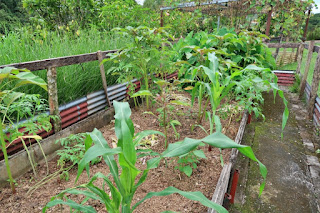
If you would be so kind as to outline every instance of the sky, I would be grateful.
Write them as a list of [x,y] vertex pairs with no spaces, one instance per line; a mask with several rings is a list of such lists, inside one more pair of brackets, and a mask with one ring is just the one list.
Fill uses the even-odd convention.
[[[142,5],[144,1],[145,0],[136,0],[137,3]],[[320,1],[320,0],[317,0],[319,1]]]
[[317,5],[318,5],[318,9],[314,8],[312,9],[312,13],[320,13],[320,0],[314,0]]
[[[312,13],[316,14],[314,13],[320,13],[320,0],[314,0],[316,4],[317,4],[319,8],[318,9],[314,8],[312,9]],[[136,2],[142,5],[144,1],[145,0],[136,0]]]

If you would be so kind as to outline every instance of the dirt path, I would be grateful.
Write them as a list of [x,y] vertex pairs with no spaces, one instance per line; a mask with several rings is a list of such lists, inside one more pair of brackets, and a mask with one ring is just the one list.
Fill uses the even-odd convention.
[[319,145],[320,141],[314,130],[313,124],[305,118],[306,114],[305,108],[295,94],[286,94],[289,101],[290,115],[289,120],[284,132],[284,137],[281,141],[281,123],[283,108],[282,100],[278,97],[275,104],[273,101],[273,94],[265,94],[265,104],[263,109],[266,117],[265,122],[258,120],[249,125],[248,124],[243,141],[245,144],[252,145],[257,157],[267,166],[268,170],[267,183],[265,189],[260,198],[258,198],[259,186],[259,176],[258,167],[241,158],[237,167],[240,168],[241,175],[238,189],[235,197],[236,203],[232,208],[232,212],[257,212],[262,213],[267,212],[296,213],[307,213],[320,212],[318,204],[319,202],[319,186],[320,182],[319,175],[320,171],[319,162],[315,152]]

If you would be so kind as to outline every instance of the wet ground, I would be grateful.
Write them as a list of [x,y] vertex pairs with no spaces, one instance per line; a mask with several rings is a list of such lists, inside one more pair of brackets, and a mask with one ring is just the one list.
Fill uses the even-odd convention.
[[320,181],[319,176],[320,172],[320,168],[317,154],[315,152],[319,147],[320,141],[312,122],[306,119],[306,112],[304,104],[298,99],[296,94],[286,94],[289,103],[290,116],[286,127],[284,131],[284,136],[281,140],[281,123],[284,106],[281,99],[278,96],[274,104],[273,93],[265,94],[265,103],[262,109],[267,120],[254,120],[251,124],[247,125],[242,144],[251,145],[260,161],[265,164],[268,170],[267,183],[261,197],[258,196],[261,179],[257,165],[239,155],[237,168],[240,168],[240,177],[234,204],[230,212],[256,212],[267,213],[272,212],[287,213],[309,213],[320,212],[318,205],[320,196]]

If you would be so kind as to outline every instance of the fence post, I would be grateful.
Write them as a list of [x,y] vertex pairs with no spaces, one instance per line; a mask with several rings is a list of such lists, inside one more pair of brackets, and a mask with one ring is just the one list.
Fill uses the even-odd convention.
[[160,13],[160,27],[163,27],[164,23],[163,16],[163,10],[161,10]]
[[98,58],[99,62],[100,71],[103,85],[104,90],[105,94],[109,107],[111,107],[112,106],[108,97],[107,86],[105,71],[104,66],[102,63],[103,58],[104,58],[101,51],[99,50],[97,53]]
[[313,113],[315,105],[315,101],[317,96],[317,92],[319,87],[320,75],[320,52],[318,52],[317,60],[315,66],[311,88],[310,97],[307,108],[308,108],[308,118],[311,119],[312,119],[313,115]]
[[48,68],[47,69],[47,73],[48,91],[49,105],[50,111],[50,115],[58,116],[58,119],[53,119],[53,124],[54,130],[55,132],[59,132],[61,129],[61,122],[59,108],[58,99],[57,80],[57,76],[56,67],[50,67]]
[[270,28],[271,24],[272,12],[273,8],[271,5],[271,8],[268,13],[267,21],[266,28],[266,35],[269,36],[270,32]]
[[304,48],[304,44],[302,43],[301,43],[298,49],[298,57],[297,62],[298,60],[298,65],[296,70],[296,74],[300,74],[301,65],[302,61]]
[[300,84],[300,91],[299,98],[301,99],[303,96],[306,84],[308,74],[310,66],[311,58],[312,60],[313,51],[315,43],[314,39],[313,41],[310,42],[308,50],[308,53],[306,65],[303,77]]

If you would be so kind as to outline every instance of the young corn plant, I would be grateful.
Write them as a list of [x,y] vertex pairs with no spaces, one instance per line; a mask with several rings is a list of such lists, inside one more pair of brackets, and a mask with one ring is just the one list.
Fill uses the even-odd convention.
[[[136,166],[138,156],[134,141],[134,126],[132,120],[130,119],[131,111],[128,103],[118,102],[114,101],[115,113],[115,131],[118,138],[117,148],[110,148],[107,142],[100,131],[96,129],[90,133],[86,141],[87,148],[89,147],[79,165],[78,170],[77,180],[85,168],[88,168],[91,161],[101,155],[110,170],[113,181],[110,180],[109,175],[98,173],[93,176],[88,183],[69,189],[63,191],[52,199],[43,209],[43,213],[49,208],[59,204],[67,205],[72,209],[80,211],[93,213],[97,211],[92,206],[84,204],[90,199],[98,201],[104,205],[107,212],[114,213],[131,213],[144,201],[154,196],[166,196],[172,194],[177,193],[191,200],[197,201],[206,206],[215,210],[220,213],[226,213],[227,210],[209,200],[201,192],[185,192],[173,187],[169,187],[160,192],[150,192],[142,199],[134,204],[132,202],[134,195],[141,184],[145,181],[150,170],[158,167],[161,160],[167,158],[178,157],[186,154],[193,150],[201,144],[205,143],[218,148],[236,148],[243,154],[259,164],[261,174],[264,180],[260,188],[260,195],[262,192],[265,184],[265,180],[267,173],[266,167],[255,157],[251,147],[238,144],[233,141],[225,135],[221,133],[221,124],[219,118],[215,118],[216,124],[216,132],[202,139],[197,139],[185,138],[183,141],[169,144],[168,148],[162,153],[154,157],[147,161],[147,168],[141,171]],[[69,194],[85,196],[81,203],[76,203],[69,198]],[[96,186],[95,181],[100,178],[108,188]]]
[[[20,98],[24,96],[24,93],[16,92],[14,90],[23,85],[30,84],[37,85],[46,90],[47,90],[47,86],[44,80],[37,76],[36,76],[27,70],[18,69],[11,67],[7,67],[0,70],[0,104],[7,106],[1,109],[2,119],[0,123],[0,135],[1,149],[3,153],[6,167],[9,180],[12,191],[14,193],[16,192],[13,178],[11,172],[7,151],[7,148],[14,139],[20,138],[25,146],[24,139],[29,139],[34,138],[32,139],[38,140],[42,138],[37,135],[32,135],[24,136],[19,133],[17,126],[15,127],[16,131],[15,138],[10,138],[12,139],[8,145],[6,142],[6,135],[4,134],[5,120],[7,119],[11,120],[7,116],[8,110],[13,103]],[[11,89],[4,89],[9,88]]]

